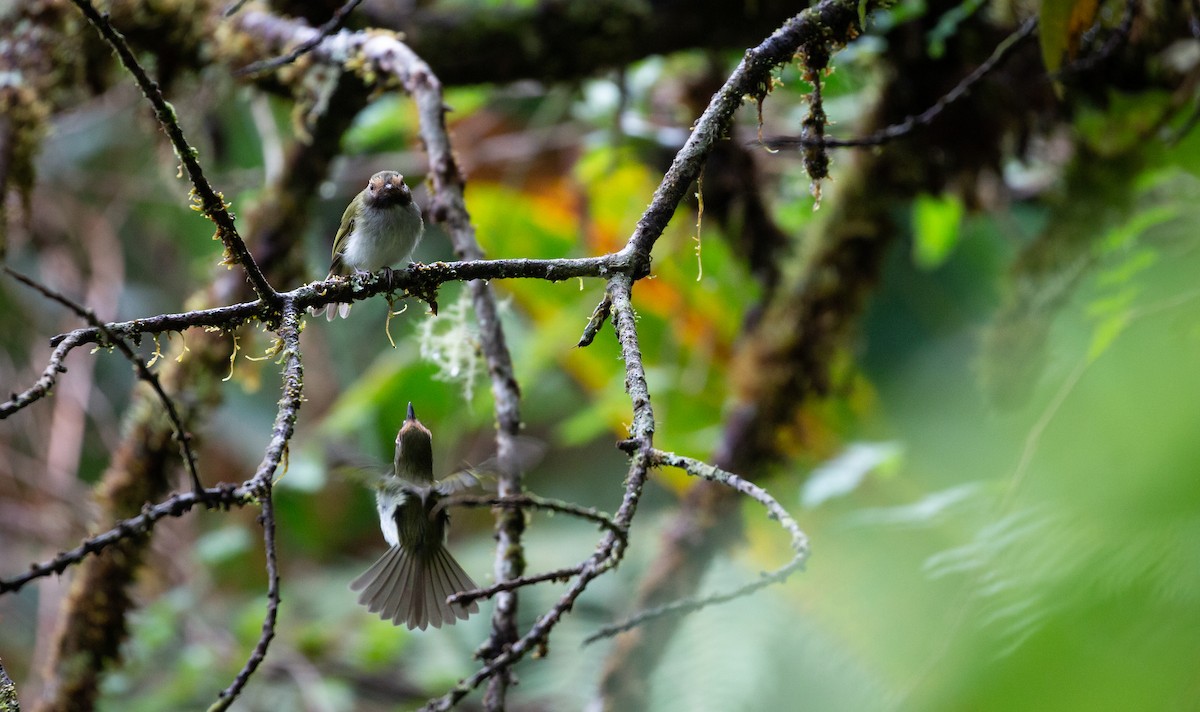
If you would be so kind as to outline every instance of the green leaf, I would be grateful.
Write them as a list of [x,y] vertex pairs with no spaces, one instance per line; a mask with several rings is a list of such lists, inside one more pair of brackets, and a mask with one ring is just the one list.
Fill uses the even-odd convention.
[[220,528],[206,533],[197,540],[195,550],[198,559],[205,564],[214,566],[228,561],[247,552],[251,545],[251,537],[245,528],[239,525]]
[[914,202],[912,217],[914,238],[913,251],[914,262],[923,269],[932,270],[942,265],[953,251],[959,240],[964,209],[962,202],[955,196],[942,196],[920,195]]
[[348,155],[365,155],[390,151],[399,151],[408,147],[415,132],[415,111],[410,101],[393,94],[388,94],[371,103],[356,117],[353,125],[343,138],[343,148]]
[[1125,330],[1131,320],[1131,316],[1128,310],[1108,314],[1099,322],[1094,329],[1087,356],[1088,361],[1092,362],[1106,351]]

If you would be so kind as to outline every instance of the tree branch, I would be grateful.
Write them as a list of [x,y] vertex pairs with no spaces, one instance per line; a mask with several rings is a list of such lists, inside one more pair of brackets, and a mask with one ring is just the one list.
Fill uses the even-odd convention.
[[48,561],[31,565],[26,573],[0,580],[0,594],[18,591],[26,584],[36,579],[62,573],[71,566],[78,563],[90,555],[97,554],[127,538],[148,533],[158,521],[166,517],[181,517],[197,506],[222,507],[243,506],[253,501],[253,496],[245,485],[222,484],[202,491],[176,494],[160,504],[143,506],[142,514],[116,522],[112,528],[100,534],[85,539],[78,547],[59,554]]
[[860,138],[842,139],[824,137],[810,138],[803,136],[783,136],[766,138],[753,142],[772,150],[792,150],[815,146],[828,148],[877,147],[908,135],[918,128],[929,126],[950,106],[969,95],[974,86],[984,79],[1004,61],[1023,40],[1031,36],[1037,27],[1037,17],[1031,17],[1024,22],[1021,27],[998,44],[991,55],[949,91],[942,95],[929,108],[918,114],[911,114],[901,121]]
[[737,475],[694,459],[655,449],[650,452],[651,462],[656,466],[668,466],[682,469],[690,475],[721,484],[755,500],[766,508],[769,518],[778,522],[789,535],[793,558],[775,571],[763,573],[760,579],[727,592],[678,600],[640,613],[619,623],[604,627],[584,640],[584,645],[627,631],[645,622],[668,615],[680,615],[697,611],[708,606],[731,601],[751,594],[769,585],[785,581],[792,573],[803,569],[809,554],[808,537],[782,505],[764,489]]
[[[291,439],[303,389],[298,337],[301,310],[333,301],[349,301],[403,289],[411,295],[435,294],[438,283],[468,279],[495,399],[502,499],[521,496],[522,484],[513,441],[520,426],[519,391],[488,279],[507,277],[558,279],[587,276],[606,278],[609,309],[598,310],[588,328],[594,333],[609,315],[619,342],[632,409],[630,460],[621,504],[591,556],[579,568],[566,593],[523,635],[517,638],[515,589],[499,590],[491,637],[483,650],[485,665],[431,706],[442,710],[482,682],[493,681],[484,705],[500,708],[512,665],[530,651],[544,651],[553,628],[592,580],[618,565],[627,545],[625,534],[635,514],[652,459],[655,424],[631,299],[634,282],[649,274],[652,248],[716,142],[725,136],[744,95],[764,97],[773,66],[790,60],[802,43],[844,43],[857,28],[859,2],[828,0],[798,16],[749,53],[698,121],[691,137],[680,151],[624,249],[607,256],[577,260],[483,260],[463,198],[463,181],[446,136],[441,85],[428,66],[405,46],[386,34],[341,32],[323,39],[320,31],[260,12],[247,12],[237,18],[235,27],[269,45],[288,46],[312,41],[311,57],[342,67],[350,57],[375,89],[400,85],[417,100],[422,136],[429,154],[433,201],[428,214],[445,228],[463,262],[414,267],[400,273],[316,283],[281,294],[270,288],[237,234],[222,199],[208,185],[168,105],[111,26],[84,0],[74,0],[115,48],[153,105],[192,179],[204,209],[214,221],[232,259],[242,265],[259,297],[257,301],[72,331],[55,342],[63,354],[81,343],[100,343],[113,336],[123,339],[199,326],[233,329],[257,318],[277,332],[284,365],[283,394],[270,440],[255,474],[238,489],[244,497],[264,497],[264,538],[268,550],[270,585],[267,617],[258,646],[221,701],[233,699],[261,660],[272,637],[277,606],[277,576],[273,571],[273,520],[269,515],[271,484]],[[499,584],[521,580],[523,517],[520,511],[506,509],[497,520],[498,554],[495,574]],[[193,492],[191,501],[179,494],[173,501],[198,503],[206,499]],[[133,540],[138,533],[131,530],[118,537]],[[113,577],[115,587],[127,578]]]
[[263,527],[266,568],[268,578],[267,607],[259,639],[247,661],[229,686],[219,694],[218,701],[209,707],[209,712],[217,712],[227,709],[237,698],[251,676],[264,659],[269,645],[275,634],[275,628],[280,601],[279,578],[276,556],[275,529],[273,494],[271,483],[267,481],[258,485],[262,510],[258,518]]
[[355,8],[361,4],[362,0],[349,0],[336,10],[331,18],[317,29],[317,34],[313,37],[300,44],[294,49],[286,54],[272,59],[256,62],[234,71],[234,76],[245,76],[273,70],[296,61],[300,57],[310,51],[326,37],[342,28]]
[[131,74],[144,95],[154,108],[155,114],[171,142],[177,156],[190,176],[202,212],[217,225],[217,236],[223,244],[231,260],[242,267],[258,297],[276,308],[279,304],[279,296],[271,286],[252,257],[238,232],[232,215],[228,210],[223,198],[209,185],[197,158],[198,152],[187,142],[173,107],[164,98],[156,82],[149,78],[120,33],[112,26],[107,16],[99,13],[89,0],[72,0],[105,41],[113,47],[122,63]]
[[[147,383],[161,402],[175,430],[175,435],[180,444],[185,465],[195,492],[200,492],[203,488],[198,475],[194,453],[191,447],[191,435],[186,429],[174,402],[164,390],[158,377],[124,340],[115,337],[91,310],[77,304],[63,295],[4,265],[4,270],[12,277],[41,293],[48,298],[65,306],[101,332],[104,343],[116,348],[133,366],[139,378]],[[4,410],[5,404],[0,406],[0,419],[10,414]],[[56,367],[55,373],[65,370]]]
[[[521,496],[499,497],[459,497],[443,500],[446,506],[496,506],[513,508],[519,511],[527,507],[559,512],[591,521],[618,537],[622,548],[628,545],[626,530],[617,525],[609,515],[592,508],[583,507],[569,503],[526,494]],[[489,598],[500,592],[513,590],[545,581],[566,581],[583,571],[584,565],[564,568],[531,576],[521,576],[500,581],[488,587],[456,593],[448,598],[448,602],[468,605],[473,601]]]

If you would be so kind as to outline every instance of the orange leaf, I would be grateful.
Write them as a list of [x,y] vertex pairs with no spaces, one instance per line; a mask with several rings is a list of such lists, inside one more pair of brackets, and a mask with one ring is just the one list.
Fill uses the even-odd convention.
[[1074,59],[1078,53],[1080,37],[1094,23],[1099,4],[1098,0],[1044,0],[1039,15],[1039,34],[1043,60],[1048,72],[1054,74],[1061,66],[1064,54],[1069,59]]

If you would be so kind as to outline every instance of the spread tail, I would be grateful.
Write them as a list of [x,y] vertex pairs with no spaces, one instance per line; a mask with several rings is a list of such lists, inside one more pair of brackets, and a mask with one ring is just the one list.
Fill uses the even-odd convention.
[[390,620],[396,625],[403,623],[410,629],[439,628],[443,623],[452,624],[478,611],[478,604],[474,601],[467,606],[447,604],[446,598],[457,592],[474,589],[476,585],[444,547],[440,546],[430,554],[424,556],[414,555],[403,547],[393,546],[351,585],[352,590],[361,591],[358,601],[385,620]]

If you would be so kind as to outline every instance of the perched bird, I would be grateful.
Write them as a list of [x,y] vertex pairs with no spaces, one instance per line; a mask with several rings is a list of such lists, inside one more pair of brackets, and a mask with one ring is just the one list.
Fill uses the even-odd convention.
[[[333,245],[331,266],[326,279],[338,275],[373,272],[410,258],[423,233],[423,223],[420,211],[402,175],[394,171],[382,171],[373,175],[364,189],[353,198],[343,214]],[[336,313],[345,319],[350,309],[350,304],[331,303],[319,311],[314,310],[313,314],[318,315],[323,312],[331,322]]]
[[397,434],[393,476],[387,476],[377,490],[377,507],[384,539],[392,546],[381,558],[351,584],[351,590],[362,591],[357,601],[396,625],[403,623],[410,629],[451,624],[479,610],[476,602],[466,606],[448,604],[445,599],[454,593],[478,588],[445,547],[449,518],[446,508],[437,505],[442,498],[478,483],[474,476],[464,472],[439,481],[433,478],[431,433],[417,418],[410,402],[405,422]]

